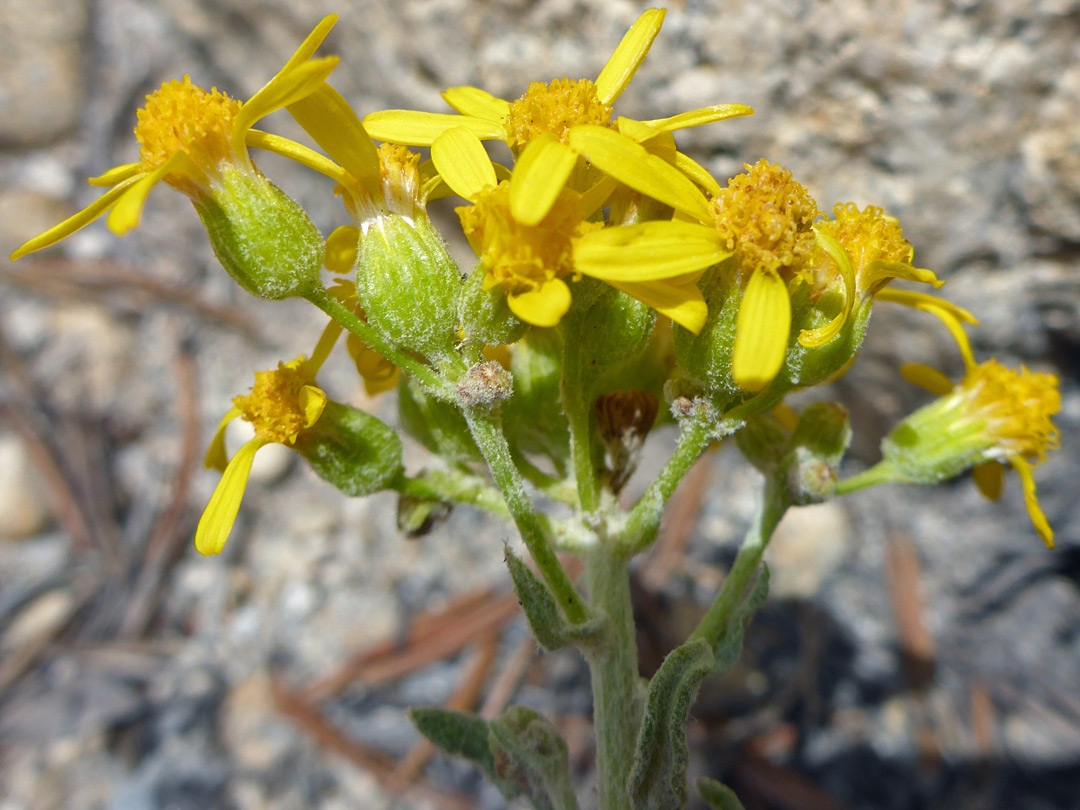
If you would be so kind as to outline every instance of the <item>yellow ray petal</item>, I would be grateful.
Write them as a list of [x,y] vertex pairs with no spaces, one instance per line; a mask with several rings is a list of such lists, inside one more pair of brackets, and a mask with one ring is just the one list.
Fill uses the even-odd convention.
[[498,182],[489,156],[480,139],[468,128],[456,127],[446,131],[437,137],[431,147],[432,160],[440,176],[455,193],[473,202],[486,187],[495,186]]
[[906,380],[938,396],[948,395],[955,387],[951,380],[943,373],[937,369],[922,363],[903,363],[900,368],[901,376]]
[[648,141],[662,134],[662,131],[637,120],[620,116],[616,120],[616,129],[636,142],[641,143]]
[[705,190],[711,197],[715,197],[720,191],[720,185],[706,169],[681,152],[675,152],[675,166],[699,186]]
[[695,334],[699,334],[707,319],[707,305],[696,283],[697,275],[686,278],[644,282],[609,282],[614,287],[641,301],[653,309]]
[[326,153],[352,175],[366,189],[371,190],[379,188],[380,174],[380,162],[377,149],[365,130],[358,116],[342,95],[326,82],[322,82],[310,94],[287,106],[288,112]]
[[363,126],[370,136],[377,140],[412,146],[430,146],[439,135],[451,128],[464,127],[483,140],[505,140],[506,132],[502,122],[464,115],[440,114],[399,110],[374,112],[364,117]]
[[802,330],[797,341],[804,347],[813,348],[821,346],[833,339],[840,331],[850,315],[855,302],[856,276],[849,255],[840,243],[830,236],[815,228],[814,233],[816,244],[823,249],[833,261],[840,273],[844,284],[844,303],[839,313],[826,325],[815,329]]
[[552,327],[557,325],[570,306],[571,294],[568,285],[560,279],[552,279],[543,283],[538,289],[520,294],[508,296],[507,302],[512,312],[523,321],[539,327]]
[[328,270],[337,274],[343,274],[350,273],[355,267],[358,253],[360,236],[359,231],[355,226],[345,225],[337,228],[327,237],[324,253],[324,263]]
[[39,235],[27,241],[9,256],[12,261],[56,243],[76,232],[95,220],[112,207],[138,181],[138,177],[132,177],[111,189],[85,208]]
[[960,321],[968,318],[977,323],[967,311],[936,297],[921,293],[883,289],[874,298],[903,304],[934,315],[945,325],[956,341],[967,369],[972,369],[977,365],[974,359],[970,342]]
[[716,230],[693,223],[666,221],[652,221],[626,226],[612,227],[590,232],[574,242],[574,264],[577,271],[587,275],[609,281],[642,282],[674,277],[701,271],[731,255],[719,246]]
[[665,14],[664,9],[649,9],[640,16],[626,33],[605,65],[595,83],[598,96],[604,104],[609,104],[620,95],[631,80],[644,59],[661,27]]
[[708,201],[698,188],[681,172],[628,137],[608,128],[592,125],[575,126],[569,131],[570,148],[583,155],[597,168],[639,192],[668,205],[703,223],[712,221],[712,212]]
[[338,19],[338,14],[330,14],[323,18],[301,44],[281,69],[270,82],[290,72],[309,59],[321,45]]
[[177,152],[152,172],[144,175],[130,185],[112,208],[106,221],[107,226],[116,236],[121,236],[138,226],[146,199],[151,189],[168,174],[172,172],[188,170],[202,173],[193,166],[191,160],[182,152]]
[[225,440],[225,435],[228,424],[241,415],[240,408],[233,407],[222,418],[209,446],[204,459],[204,465],[206,469],[215,469],[223,472],[228,462]]
[[875,299],[888,301],[927,311],[935,309],[946,311],[959,321],[973,325],[978,325],[979,321],[971,312],[947,300],[921,292],[887,288],[880,291],[875,295]]
[[751,274],[738,313],[736,323],[736,335],[732,359],[732,376],[740,387],[748,391],[760,391],[772,381],[783,366],[791,325],[791,313],[790,300],[785,282],[774,272],[758,271]]
[[618,182],[613,178],[605,175],[581,195],[580,206],[582,217],[587,219],[602,207],[618,186]]
[[875,284],[881,281],[894,278],[933,285],[934,289],[939,289],[946,283],[938,279],[935,273],[928,269],[916,268],[909,264],[898,262],[889,262],[881,260],[876,260],[868,263],[866,277],[866,287],[872,289]]
[[495,121],[501,121],[508,115],[510,107],[509,102],[494,96],[479,88],[468,86],[451,87],[441,94],[450,107],[460,114]]
[[257,121],[275,111],[292,105],[311,93],[324,82],[340,61],[338,57],[326,57],[316,60],[307,61],[288,72],[282,71],[241,106],[240,110],[233,122],[232,139],[233,148],[239,154],[243,154],[246,133]]
[[344,171],[344,169],[318,152],[289,139],[259,130],[249,129],[245,139],[247,146],[261,149],[279,154],[328,177],[341,185],[348,187],[353,181],[352,176]]
[[984,497],[992,501],[999,500],[1003,488],[1005,467],[1002,463],[995,461],[990,461],[975,466],[972,471],[975,484]]
[[304,429],[310,428],[317,422],[323,412],[328,401],[325,391],[315,385],[306,385],[301,388],[298,399],[305,418]]
[[219,482],[196,528],[195,543],[196,549],[203,555],[219,554],[225,544],[235,520],[246,486],[255,454],[265,443],[262,439],[253,439],[241,447],[227,465]]
[[511,213],[518,222],[527,226],[536,226],[549,213],[579,159],[574,151],[551,135],[546,133],[533,139],[519,157],[510,180],[509,199]]
[[90,185],[102,187],[112,187],[139,174],[143,171],[143,167],[141,163],[130,163],[117,166],[98,176],[89,178],[87,181]]
[[755,110],[745,105],[739,104],[721,104],[685,112],[665,118],[649,120],[641,123],[657,130],[669,132],[675,130],[693,127],[732,118],[753,115]]
[[[306,369],[313,379],[323,365],[334,347],[343,330],[342,325],[335,321],[331,320],[324,329],[310,357],[305,362]],[[315,389],[320,391],[325,406],[326,395],[319,389]],[[315,421],[305,424],[305,427],[310,427]],[[305,395],[301,394],[301,404]],[[303,386],[308,389],[313,386]],[[302,409],[306,410],[302,403]]]
[[1025,503],[1033,524],[1039,535],[1049,549],[1054,549],[1054,534],[1037,500],[1036,493],[1036,487],[1030,464],[1018,455],[1009,458],[1010,464],[1017,472],[1021,479]]

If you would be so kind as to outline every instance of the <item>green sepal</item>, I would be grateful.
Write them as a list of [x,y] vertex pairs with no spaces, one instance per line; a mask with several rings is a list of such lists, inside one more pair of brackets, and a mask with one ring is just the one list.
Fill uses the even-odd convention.
[[504,290],[497,286],[487,290],[483,288],[485,274],[482,266],[478,266],[465,278],[459,305],[459,317],[466,339],[482,344],[499,345],[516,343],[524,334],[529,325],[515,317],[509,308]]
[[770,573],[767,565],[763,563],[751,592],[742,602],[733,609],[723,634],[713,645],[715,652],[715,672],[722,672],[733,666],[740,656],[746,627],[753,615],[761,606],[767,597],[770,579]]
[[496,774],[495,757],[489,744],[490,732],[489,723],[477,715],[440,708],[411,708],[408,713],[410,718],[420,733],[441,750],[451,755],[463,757],[477,765],[489,780],[499,788],[505,799],[513,799],[521,793],[508,784],[503,784]]
[[695,785],[700,796],[712,810],[746,810],[732,789],[715,780],[707,778],[701,778],[696,781]]
[[881,447],[883,462],[877,466],[883,474],[887,473],[886,480],[899,483],[934,484],[957,476],[974,466],[990,459],[988,452],[994,445],[994,439],[983,420],[966,418],[962,394],[954,391],[929,403],[906,417],[882,440]]
[[570,644],[586,646],[598,638],[603,628],[600,620],[592,620],[579,625],[569,624],[548,588],[533,572],[528,565],[507,546],[505,550],[505,560],[510,572],[516,593],[534,635],[545,650],[554,651]]
[[353,407],[330,401],[326,405],[316,424],[297,438],[295,448],[309,463],[317,474],[349,496],[362,496],[385,489],[402,469],[402,444],[396,432],[376,417]]
[[264,299],[279,300],[300,295],[319,283],[324,251],[322,236],[302,208],[258,171],[243,171],[227,165],[222,168],[221,180],[208,195],[202,195],[194,200],[194,206],[205,227],[216,256],[229,275],[248,292]]
[[464,416],[456,406],[425,393],[415,382],[403,376],[398,386],[398,411],[400,422],[405,431],[430,451],[452,464],[458,464],[481,460],[482,456],[473,439]]
[[489,745],[494,758],[494,767],[498,784],[507,786],[528,797],[536,810],[578,810],[578,802],[570,786],[568,749],[566,742],[550,722],[532,709],[522,706],[511,706],[501,715],[489,723]]
[[637,358],[646,348],[656,321],[656,312],[641,301],[608,286],[599,295],[591,307],[580,313],[573,309],[564,322],[566,338],[580,341],[583,350],[581,354],[591,379],[597,372]]
[[713,670],[715,662],[713,647],[704,639],[699,638],[688,642],[669,653],[650,682],[646,706],[638,738],[628,786],[631,807],[635,810],[675,810],[684,806],[687,800],[686,771],[689,757],[686,736],[690,709],[702,682]]
[[705,324],[697,335],[678,325],[673,325],[673,345],[676,362],[689,379],[705,390],[721,410],[727,410],[729,406],[742,400],[746,395],[732,379],[731,365],[735,342],[736,322],[742,293],[734,276],[732,260],[729,259],[704,274],[699,284],[706,298],[708,313]]
[[419,213],[413,217],[386,213],[365,223],[360,240],[356,280],[357,292],[369,323],[393,344],[412,350],[436,362],[452,355],[458,324],[457,306],[462,286],[459,270],[447,251],[444,241],[425,214]]

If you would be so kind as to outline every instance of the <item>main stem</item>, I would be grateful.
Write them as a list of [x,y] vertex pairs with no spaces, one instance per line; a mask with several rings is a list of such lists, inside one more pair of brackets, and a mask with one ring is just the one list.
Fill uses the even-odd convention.
[[567,329],[564,334],[563,363],[561,386],[562,405],[568,420],[570,435],[571,455],[581,511],[586,514],[596,511],[599,502],[596,468],[592,457],[591,426],[591,404],[585,398],[585,371],[581,349],[581,337],[574,329]]
[[594,726],[597,750],[597,785],[600,810],[629,810],[627,784],[633,760],[641,709],[635,628],[630,594],[629,573],[626,561],[612,551],[605,542],[586,558],[585,575],[591,609],[606,618],[605,632],[595,648],[587,651],[594,705]]

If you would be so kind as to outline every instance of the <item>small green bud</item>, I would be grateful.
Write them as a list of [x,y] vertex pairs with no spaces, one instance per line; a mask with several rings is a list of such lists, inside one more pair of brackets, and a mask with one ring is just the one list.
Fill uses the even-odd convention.
[[315,424],[296,437],[295,448],[310,464],[317,474],[348,495],[355,497],[370,494],[386,488],[402,469],[402,444],[395,431],[380,420],[361,410],[329,400]]
[[253,295],[273,300],[297,296],[318,282],[323,260],[323,242],[320,234],[301,207],[260,173],[243,171],[226,164],[222,170],[220,186],[215,186],[213,194],[200,195],[192,201],[206,229],[215,254],[230,276]]
[[464,281],[459,308],[459,316],[466,339],[484,344],[497,345],[514,343],[523,336],[528,325],[516,317],[508,306],[505,292],[499,287],[484,289],[485,274],[481,264],[469,274]]
[[758,470],[767,475],[774,473],[780,466],[790,447],[790,437],[771,416],[759,414],[748,419],[746,425],[735,434],[736,443],[743,454]]
[[387,212],[364,223],[360,240],[357,276],[357,292],[369,322],[393,343],[415,351],[432,360],[451,355],[455,342],[458,323],[457,307],[462,285],[460,274],[441,237],[424,212],[418,211],[413,218]]

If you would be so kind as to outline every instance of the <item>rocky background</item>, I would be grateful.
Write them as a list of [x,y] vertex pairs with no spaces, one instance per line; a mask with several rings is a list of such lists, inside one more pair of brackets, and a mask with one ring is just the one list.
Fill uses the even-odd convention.
[[[248,299],[216,265],[189,204],[163,188],[153,192],[140,230],[117,240],[99,222],[48,252],[0,269],[0,810],[171,810],[502,806],[469,769],[439,756],[426,763],[402,707],[449,701],[494,709],[512,698],[548,712],[567,733],[583,790],[589,785],[589,699],[582,665],[571,653],[534,658],[500,564],[508,529],[460,509],[428,536],[408,542],[396,530],[392,497],[349,502],[283,453],[262,452],[234,535],[221,558],[200,559],[188,538],[217,478],[198,463],[216,422],[256,371],[310,350],[322,324],[311,310]],[[933,490],[879,489],[789,516],[770,550],[775,586],[738,669],[704,689],[691,730],[695,773],[730,780],[750,808],[1076,808],[1080,789],[1080,197],[1080,4],[1073,0],[708,0],[672,3],[661,36],[616,111],[648,119],[719,101],[751,104],[757,115],[681,133],[679,144],[723,179],[763,156],[790,167],[826,208],[836,202],[877,203],[902,220],[920,263],[949,280],[945,293],[983,318],[973,337],[979,354],[1058,373],[1063,383],[1062,448],[1037,473],[1041,501],[1058,534],[1058,550],[1046,552],[1029,524],[1015,477],[1000,504],[985,503],[966,479]],[[443,110],[439,89],[469,83],[514,98],[533,80],[595,75],[644,4],[610,0],[397,0],[4,0],[0,23],[0,245],[3,255],[95,197],[83,179],[134,157],[134,109],[161,81],[184,75],[246,98],[270,76],[324,13],[342,14],[324,50],[344,58],[333,81],[361,112],[388,107]],[[716,586],[749,519],[757,481],[732,451],[714,453],[685,484],[660,550],[637,571],[644,672],[654,668]],[[895,373],[899,361],[923,360],[957,372],[960,361],[942,330],[926,319],[880,304],[861,360],[830,394],[850,406],[857,435],[849,469],[871,462],[887,426],[924,400]],[[325,181],[270,157],[260,165],[307,208],[324,232],[346,221]],[[370,402],[341,364],[325,380],[335,395],[393,418],[393,396]],[[656,461],[672,438],[661,431],[652,444]],[[283,114],[266,126],[298,135]]]

